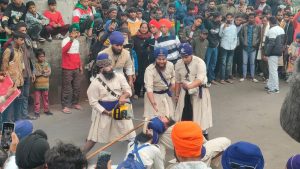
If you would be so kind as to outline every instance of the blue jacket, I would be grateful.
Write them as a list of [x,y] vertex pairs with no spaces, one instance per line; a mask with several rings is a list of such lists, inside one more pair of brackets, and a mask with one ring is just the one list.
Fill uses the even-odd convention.
[[183,21],[183,19],[186,15],[187,11],[187,5],[185,4],[181,4],[183,3],[179,0],[176,0],[175,3],[176,13],[175,13],[177,20]]

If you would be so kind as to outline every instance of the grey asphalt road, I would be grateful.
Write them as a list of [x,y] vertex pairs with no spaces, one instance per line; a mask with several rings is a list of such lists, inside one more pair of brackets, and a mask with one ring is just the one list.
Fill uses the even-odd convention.
[[[281,106],[289,87],[285,82],[281,82],[281,89],[279,94],[267,94],[264,90],[264,83],[254,83],[250,81],[241,82],[235,81],[235,84],[215,85],[210,88],[213,108],[213,122],[214,126],[209,130],[210,138],[222,136],[228,137],[233,143],[239,141],[248,141],[253,143],[259,145],[263,153],[265,160],[265,169],[284,169],[287,159],[291,156],[300,152],[300,148],[299,144],[290,138],[282,129],[279,122],[279,115]],[[49,141],[52,146],[61,141],[75,144],[80,147],[84,145],[90,126],[91,109],[86,100],[82,102],[84,109],[83,111],[75,111],[71,114],[64,114],[60,112],[60,105],[55,105],[51,107],[54,116],[49,117],[44,115],[34,123],[35,129],[44,129],[48,135]],[[120,142],[110,147],[107,151],[112,151],[112,159],[115,164],[122,161],[126,152],[127,142]],[[141,118],[143,113],[143,98],[134,101],[135,118]],[[102,144],[97,144],[92,151],[104,145]],[[95,164],[95,158],[89,162]],[[169,156],[173,156],[170,152]]]

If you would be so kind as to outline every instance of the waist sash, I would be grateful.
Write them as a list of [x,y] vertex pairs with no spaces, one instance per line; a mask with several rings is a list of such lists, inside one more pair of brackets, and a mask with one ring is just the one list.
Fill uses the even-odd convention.
[[116,100],[118,101],[99,101],[99,104],[103,107],[108,111],[110,111],[115,108],[115,107],[118,103],[120,101]]

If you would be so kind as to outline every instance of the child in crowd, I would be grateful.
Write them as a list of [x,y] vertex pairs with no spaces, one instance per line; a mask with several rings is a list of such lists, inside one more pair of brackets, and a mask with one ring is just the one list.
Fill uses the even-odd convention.
[[49,9],[44,12],[44,16],[49,19],[49,23],[45,28],[44,34],[43,36],[51,41],[52,39],[52,37],[56,36],[56,39],[63,39],[66,34],[68,31],[70,25],[64,23],[61,13],[56,9],[57,5],[56,0],[48,0],[48,5]]
[[208,39],[207,41],[208,34],[208,30],[204,29],[202,30],[201,31],[200,36],[192,40],[191,44],[193,48],[194,54],[194,55],[199,57],[203,60],[205,59],[205,55],[207,50],[208,44]]
[[291,44],[288,50],[289,57],[287,69],[287,76],[288,76],[287,78],[291,76],[294,70],[294,66],[296,59],[300,57],[300,34],[299,32],[296,36],[296,40]]
[[37,118],[40,117],[40,96],[42,96],[44,111],[45,114],[48,115],[54,115],[49,110],[48,91],[49,93],[49,77],[51,73],[51,69],[49,64],[46,60],[45,57],[45,53],[43,49],[37,49],[36,51],[36,55],[37,61],[35,64],[35,73],[36,79],[34,82],[34,90],[35,88],[34,95],[34,113]]
[[45,17],[39,13],[37,11],[35,3],[32,1],[30,1],[26,3],[27,12],[26,16],[25,21],[28,27],[28,34],[32,39],[34,41],[38,41],[43,42],[46,40],[40,36],[40,34],[46,24],[47,25],[49,22],[49,20]]
[[130,8],[129,8],[127,12],[128,12],[128,18],[127,20],[128,24],[128,28],[130,32],[131,36],[137,35],[135,34],[138,32],[141,22],[142,21],[137,19],[137,15],[136,11],[137,12],[136,8],[132,7]]

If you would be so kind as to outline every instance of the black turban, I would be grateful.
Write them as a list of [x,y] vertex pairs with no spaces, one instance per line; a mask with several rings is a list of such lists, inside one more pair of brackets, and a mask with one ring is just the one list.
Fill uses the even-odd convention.
[[30,169],[43,165],[45,162],[45,155],[46,151],[50,149],[49,143],[47,141],[47,136],[45,132],[41,130],[38,130],[21,140],[17,146],[16,155],[16,163],[19,168],[26,169]]

